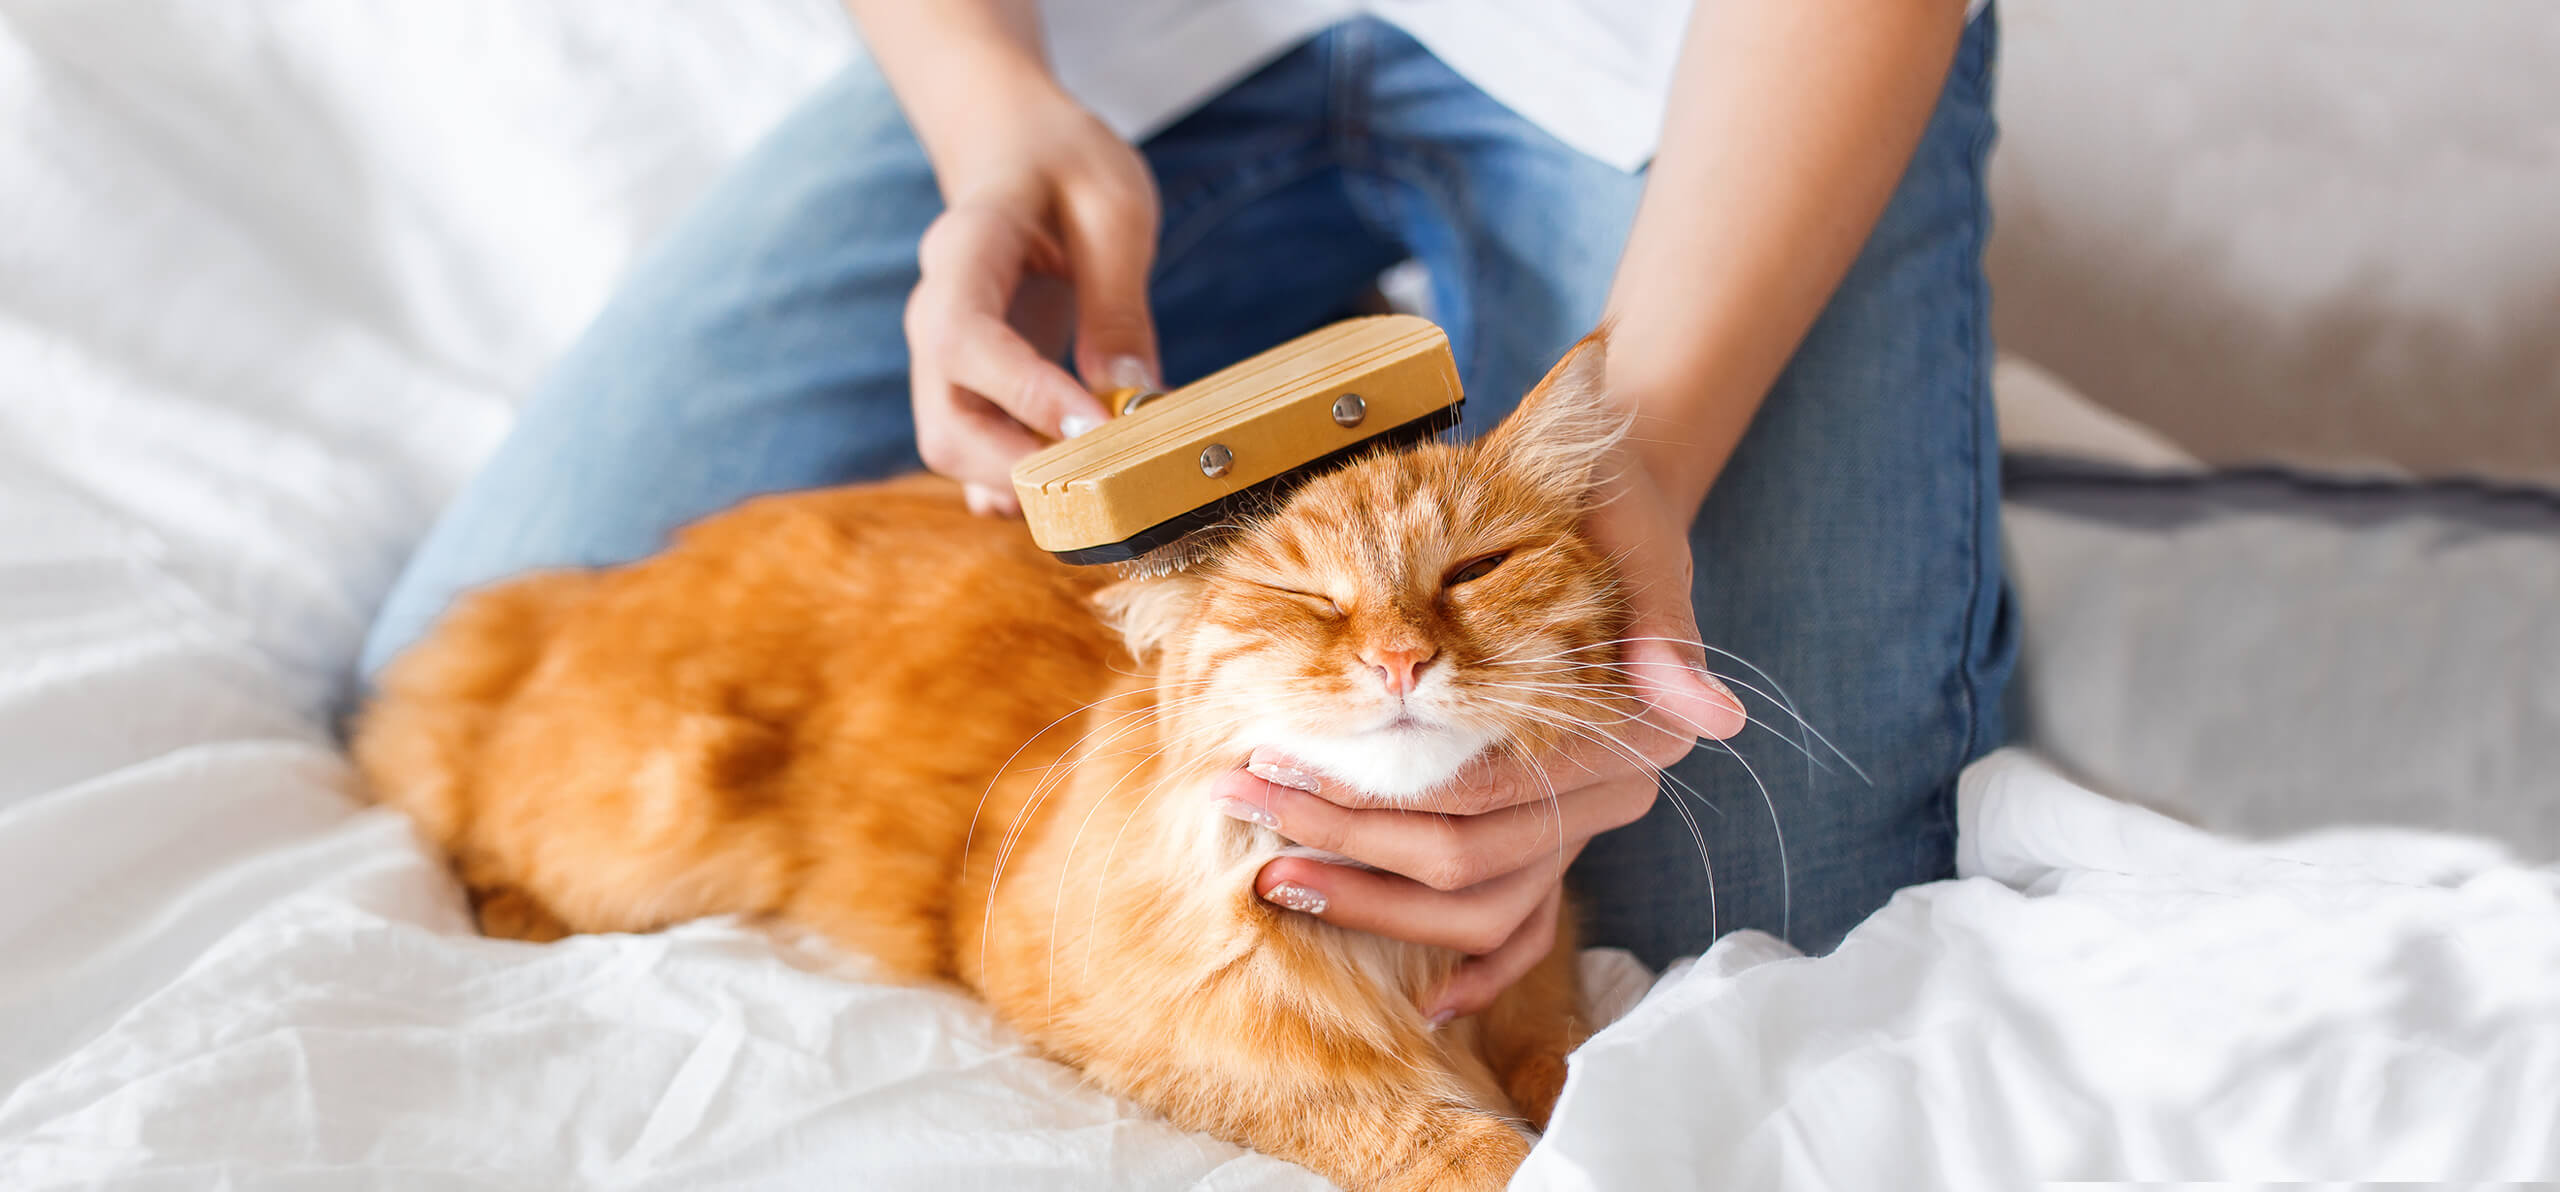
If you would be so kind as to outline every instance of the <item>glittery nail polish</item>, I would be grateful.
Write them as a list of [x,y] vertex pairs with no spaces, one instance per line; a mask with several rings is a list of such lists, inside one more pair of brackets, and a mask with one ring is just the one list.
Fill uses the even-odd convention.
[[1294,883],[1285,882],[1273,887],[1262,896],[1267,900],[1286,909],[1310,915],[1320,915],[1327,909],[1328,901],[1322,893]]
[[1291,767],[1267,762],[1251,762],[1246,767],[1248,772],[1276,785],[1309,793],[1318,793],[1321,789],[1321,782],[1313,775]]
[[1269,809],[1243,800],[1228,798],[1218,800],[1216,804],[1219,811],[1231,818],[1256,825],[1274,831],[1281,830],[1281,821]]
[[1703,667],[1693,665],[1693,671],[1705,684],[1708,688],[1735,709],[1743,708],[1741,701],[1727,685]]
[[1114,357],[1106,364],[1105,375],[1110,384],[1126,388],[1141,389],[1158,389],[1162,387],[1152,371],[1138,358],[1131,356]]

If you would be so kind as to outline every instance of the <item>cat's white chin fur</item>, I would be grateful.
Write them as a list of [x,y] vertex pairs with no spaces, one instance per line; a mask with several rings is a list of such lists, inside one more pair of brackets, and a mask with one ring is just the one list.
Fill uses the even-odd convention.
[[1327,782],[1337,782],[1377,798],[1414,799],[1442,785],[1493,742],[1489,735],[1443,727],[1393,729],[1348,736],[1316,735],[1275,727],[1248,736],[1250,745],[1283,753]]

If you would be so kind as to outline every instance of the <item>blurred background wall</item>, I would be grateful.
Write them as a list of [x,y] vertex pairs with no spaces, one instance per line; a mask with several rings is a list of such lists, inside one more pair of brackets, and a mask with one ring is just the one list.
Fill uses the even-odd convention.
[[2165,4],[2152,0],[2002,0],[2001,142],[1992,177],[1998,227],[1989,251],[2000,344],[2211,463],[2265,462],[2560,483],[2560,106],[2560,5],[2532,0],[2253,0],[2249,3]]

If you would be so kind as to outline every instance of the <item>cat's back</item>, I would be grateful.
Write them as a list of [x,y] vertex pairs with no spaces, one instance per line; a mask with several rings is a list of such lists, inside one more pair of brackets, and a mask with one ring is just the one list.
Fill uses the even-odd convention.
[[684,529],[667,552],[636,567],[605,573],[590,619],[579,626],[580,645],[647,661],[655,672],[683,674],[696,667],[768,676],[807,672],[867,680],[858,686],[879,691],[882,675],[947,666],[975,669],[1010,662],[1034,665],[1062,651],[1091,662],[1116,643],[1092,609],[1090,597],[1109,577],[1060,562],[1034,545],[1020,521],[976,516],[965,509],[956,483],[918,475],[892,481],[761,497]]
[[[1023,744],[1094,697],[1129,663],[1088,599],[1109,577],[1061,563],[1035,546],[1020,522],[971,515],[953,483],[920,477],[759,498],[685,528],[662,553],[620,568],[531,574],[466,595],[426,637],[387,668],[354,739],[356,758],[383,799],[408,811],[470,871],[479,855],[520,883],[527,869],[566,863],[573,844],[680,858],[695,844],[743,850],[768,831],[778,841],[859,823],[869,831],[909,837],[921,854],[944,854],[987,784]],[[663,839],[634,839],[633,825],[661,825]],[[571,930],[598,929],[569,913]]]
[[592,663],[609,654],[680,692],[707,685],[747,705],[834,706],[840,732],[904,721],[933,726],[927,742],[948,751],[975,735],[1018,747],[1028,734],[1011,722],[1106,679],[1123,649],[1091,605],[1091,595],[1111,577],[1060,562],[1034,544],[1020,521],[972,515],[949,480],[922,477],[762,498],[687,530],[655,574],[618,575],[599,592],[593,620],[579,626],[570,655]]

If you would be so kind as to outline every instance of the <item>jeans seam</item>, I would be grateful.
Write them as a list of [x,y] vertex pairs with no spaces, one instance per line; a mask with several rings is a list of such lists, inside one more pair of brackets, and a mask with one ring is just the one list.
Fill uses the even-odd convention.
[[[1345,52],[1360,69],[1341,72],[1334,135],[1338,164],[1344,169],[1346,197],[1353,211],[1374,238],[1410,254],[1416,250],[1391,212],[1365,200],[1358,182],[1377,184],[1381,192],[1399,186],[1412,190],[1427,211],[1448,216],[1442,221],[1459,278],[1435,280],[1434,290],[1465,295],[1479,294],[1474,254],[1462,230],[1471,225],[1460,210],[1464,187],[1448,184],[1464,167],[1429,140],[1398,140],[1395,154],[1383,152],[1369,125],[1368,88],[1379,53],[1373,39],[1373,18],[1363,17],[1340,26]],[[1469,301],[1460,312],[1433,310],[1436,321],[1448,326],[1453,312],[1465,314],[1465,358],[1456,360],[1461,378],[1480,376],[1487,339],[1476,326],[1475,302]]]
[[[1458,210],[1460,189],[1439,185],[1446,181],[1444,156],[1436,146],[1425,143],[1413,147],[1414,165],[1389,160],[1383,155],[1377,155],[1365,165],[1376,180],[1401,185],[1417,193],[1427,209],[1439,211],[1446,206],[1444,222],[1452,257],[1460,275],[1448,289],[1469,296],[1482,292],[1476,281],[1477,260],[1461,229],[1470,225]],[[1478,321],[1472,297],[1465,305],[1465,358],[1456,361],[1461,379],[1480,376],[1487,339],[1474,324]],[[1390,242],[1403,243],[1395,228],[1384,229],[1380,234]],[[1449,311],[1434,311],[1445,326]]]
[[1321,134],[1333,148],[1338,161],[1350,158],[1368,138],[1367,108],[1364,92],[1370,67],[1376,56],[1363,17],[1340,23],[1322,34],[1326,55],[1326,110],[1321,119]]
[[[1971,548],[1967,553],[1969,580],[1960,636],[1959,684],[1965,721],[1960,766],[1977,758],[1984,745],[1978,658],[1986,597],[1983,559],[1985,551],[1997,552],[1999,544],[1983,542],[1985,488],[1983,450],[1988,405],[1983,364],[1991,350],[1983,320],[1988,302],[1981,261],[1987,242],[1990,213],[1984,168],[1996,131],[1984,86],[1991,53],[1986,49],[1972,56],[1967,90],[1982,102],[1982,116],[1966,146],[1965,167],[1970,184],[1964,248],[1964,300],[1959,307],[1958,325],[1969,415],[1965,451],[1969,474],[1973,476],[1965,533]],[[1950,841],[1960,832],[1954,798],[1940,799],[1938,811]]]
[[1358,53],[1362,47],[1358,21],[1348,21],[1318,32],[1309,47],[1319,55],[1326,78],[1322,111],[1312,140],[1290,150],[1290,156],[1265,168],[1251,165],[1216,183],[1198,182],[1186,185],[1180,202],[1165,205],[1154,274],[1160,276],[1182,262],[1206,237],[1208,230],[1238,210],[1315,175],[1329,166],[1339,166],[1345,157],[1346,123],[1357,115]]
[[1241,171],[1227,182],[1233,189],[1205,186],[1192,190],[1199,198],[1190,201],[1185,211],[1168,212],[1153,271],[1159,276],[1182,262],[1206,238],[1208,230],[1239,210],[1314,175],[1333,163],[1320,147],[1303,158],[1265,170]]
[[1302,130],[1253,138],[1247,143],[1236,144],[1234,158],[1250,163],[1243,169],[1226,169],[1210,176],[1195,172],[1179,179],[1179,189],[1168,189],[1150,157],[1147,168],[1157,179],[1160,219],[1168,226],[1187,214],[1189,208],[1216,199],[1220,190],[1235,183],[1237,179],[1290,168],[1287,164],[1310,150],[1322,151],[1321,136],[1310,138]]
[[1410,253],[1410,247],[1393,217],[1364,185],[1394,180],[1369,122],[1372,106],[1368,92],[1379,56],[1366,18],[1357,18],[1340,26],[1337,64],[1349,63],[1334,75],[1327,134],[1334,151],[1334,162],[1343,169],[1342,192],[1347,207],[1372,238]]

